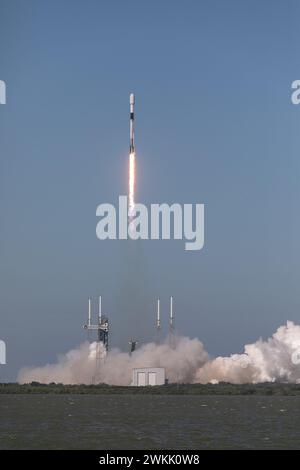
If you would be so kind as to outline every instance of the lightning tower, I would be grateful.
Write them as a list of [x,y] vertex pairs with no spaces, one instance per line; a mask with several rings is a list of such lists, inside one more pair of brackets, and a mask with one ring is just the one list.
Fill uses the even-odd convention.
[[156,342],[159,343],[160,341],[161,322],[160,313],[160,299],[157,299],[157,307],[156,324]]
[[109,328],[109,324],[107,316],[102,314],[102,299],[100,295],[99,300],[99,304],[98,321],[96,324],[92,324],[91,300],[90,298],[88,301],[88,323],[84,325],[84,329],[91,331],[97,331],[97,341],[98,343],[102,342],[105,348],[106,352],[108,351]]
[[176,344],[175,343],[175,321],[173,309],[173,298],[171,295],[170,299],[170,303],[169,322],[169,343],[172,348],[175,348]]

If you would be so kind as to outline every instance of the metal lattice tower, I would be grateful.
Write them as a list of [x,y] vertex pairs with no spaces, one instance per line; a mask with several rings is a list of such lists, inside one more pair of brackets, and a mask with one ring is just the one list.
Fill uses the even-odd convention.
[[102,314],[102,299],[100,295],[99,300],[99,306],[98,321],[96,324],[92,324],[91,301],[91,299],[88,300],[88,323],[83,326],[87,331],[97,331],[97,341],[98,343],[102,342],[107,352],[108,351],[109,341],[109,326],[108,317]]
[[[108,351],[109,339],[109,324],[107,316],[102,314],[102,299],[100,295],[99,299],[99,303],[98,322],[94,324],[92,322],[92,316],[91,299],[88,300],[88,322],[83,326],[87,331],[88,333],[95,331],[97,334],[96,348],[95,359],[95,371],[92,379],[92,383],[97,383],[100,379],[100,368],[101,364],[105,359],[106,355]],[[104,347],[104,352],[101,346],[101,342]]]

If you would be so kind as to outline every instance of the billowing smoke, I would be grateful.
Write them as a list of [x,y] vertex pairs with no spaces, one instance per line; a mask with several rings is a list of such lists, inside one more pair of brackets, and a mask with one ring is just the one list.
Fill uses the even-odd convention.
[[42,383],[49,383],[53,382],[66,384],[95,383],[102,383],[118,385],[130,385],[132,380],[132,369],[138,367],[165,367],[167,377],[170,382],[187,383],[192,382],[198,368],[202,366],[208,359],[208,355],[204,350],[201,342],[197,339],[191,339],[184,337],[177,337],[175,347],[171,347],[167,341],[162,344],[149,343],[144,345],[130,355],[115,349],[111,350],[104,360],[105,352],[101,343],[100,350],[97,350],[97,343],[83,343],[78,349],[72,350],[58,358],[58,363],[34,368],[24,368],[19,372],[18,381],[23,384],[35,381]]
[[176,345],[172,347],[166,342],[162,344],[149,343],[142,346],[131,355],[114,349],[102,360],[105,353],[101,344],[99,349],[96,343],[83,343],[79,348],[59,357],[57,363],[35,368],[24,368],[19,372],[18,381],[25,384],[34,381],[45,383],[53,382],[66,384],[95,383],[103,383],[119,385],[130,385],[132,377],[132,369],[136,367],[165,367],[169,382],[186,383],[204,383],[229,382],[234,383],[285,382],[300,383],[300,326],[288,321],[285,326],[279,327],[272,337],[265,341],[260,339],[256,343],[245,346],[243,354],[234,354],[229,357],[220,357],[210,360],[201,343],[198,339],[191,339],[184,337],[176,337]]
[[267,341],[259,340],[256,343],[245,346],[243,354],[234,354],[229,357],[219,357],[206,363],[203,367],[199,368],[195,376],[194,382],[206,383],[209,382],[228,382],[237,384],[246,383],[277,382],[285,382],[300,383],[300,326],[288,321],[286,325],[279,327],[277,331]]

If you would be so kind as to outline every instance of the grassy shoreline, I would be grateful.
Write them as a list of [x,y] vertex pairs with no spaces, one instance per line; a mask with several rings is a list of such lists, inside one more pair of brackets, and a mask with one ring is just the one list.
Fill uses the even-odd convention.
[[300,396],[300,384],[270,383],[237,385],[228,383],[210,384],[171,384],[160,386],[137,387],[129,386],[115,386],[103,384],[95,385],[81,385],[46,384],[42,384],[35,382],[30,384],[4,383],[0,383],[0,395],[3,394],[90,394],[94,395],[99,394],[122,394],[126,395],[139,394],[162,395],[257,395],[266,396],[270,395],[285,396]]

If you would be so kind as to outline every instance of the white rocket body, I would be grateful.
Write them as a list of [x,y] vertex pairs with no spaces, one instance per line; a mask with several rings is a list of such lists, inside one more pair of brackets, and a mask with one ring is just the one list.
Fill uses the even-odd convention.
[[131,93],[130,96],[130,154],[135,153],[134,134],[134,110],[135,98],[133,93]]

